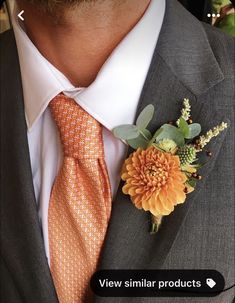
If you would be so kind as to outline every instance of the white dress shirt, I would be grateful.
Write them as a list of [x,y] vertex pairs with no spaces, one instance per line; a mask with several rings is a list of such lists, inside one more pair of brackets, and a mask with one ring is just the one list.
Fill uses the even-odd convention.
[[65,76],[44,58],[28,37],[18,20],[16,10],[13,17],[13,27],[16,39],[22,78],[26,120],[28,129],[28,139],[32,173],[36,200],[38,205],[38,213],[42,228],[46,254],[49,263],[48,222],[48,209],[51,190],[56,176],[61,165],[63,156],[58,132],[47,105],[55,96],[61,92],[72,98],[103,125],[103,133],[105,156],[113,197],[116,193],[120,180],[120,170],[126,154],[127,147],[123,142],[114,137],[111,131],[115,127],[122,124],[132,124],[134,120],[139,99],[152,58],[164,17],[165,9],[165,0],[152,0],[144,15],[136,25],[121,42],[112,53],[99,72],[94,82],[88,88],[74,87]]

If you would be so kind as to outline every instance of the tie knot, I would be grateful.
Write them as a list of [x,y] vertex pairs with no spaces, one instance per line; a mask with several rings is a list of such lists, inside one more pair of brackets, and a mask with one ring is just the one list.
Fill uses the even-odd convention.
[[74,100],[64,95],[60,94],[53,99],[50,103],[50,108],[52,116],[54,119],[58,128],[65,156],[70,157],[77,158],[103,158],[104,156],[103,144],[102,135],[102,128],[99,122],[95,119],[78,105]]

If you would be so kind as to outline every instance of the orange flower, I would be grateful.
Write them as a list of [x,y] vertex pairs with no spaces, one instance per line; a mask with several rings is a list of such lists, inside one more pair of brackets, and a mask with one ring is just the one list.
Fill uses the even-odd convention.
[[159,151],[158,149],[153,146],[145,150],[139,148],[138,150],[131,154],[124,164],[121,178],[126,182],[123,188],[123,193],[131,195],[131,199],[137,208],[149,211],[155,216],[164,215],[169,215],[174,210],[174,206],[185,201],[186,197],[185,191],[185,183],[187,178],[180,168],[180,162],[179,157],[168,153]]

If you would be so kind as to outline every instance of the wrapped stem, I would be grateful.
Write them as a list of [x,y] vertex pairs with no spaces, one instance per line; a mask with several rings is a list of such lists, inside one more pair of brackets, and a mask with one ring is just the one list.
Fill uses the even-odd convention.
[[151,227],[150,234],[154,234],[157,233],[162,222],[163,216],[159,215],[160,216],[155,216],[151,214]]

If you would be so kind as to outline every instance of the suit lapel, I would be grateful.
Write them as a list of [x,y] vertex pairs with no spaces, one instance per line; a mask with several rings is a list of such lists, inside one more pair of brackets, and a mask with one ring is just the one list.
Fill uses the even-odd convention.
[[[202,94],[224,79],[223,75],[214,56],[201,24],[182,8],[176,1],[168,0],[164,21],[157,45],[139,103],[137,114],[148,104],[154,104],[156,112],[155,116],[150,126],[150,130],[156,130],[160,125],[169,121],[175,121],[179,116],[183,98],[189,98],[192,104],[194,120],[205,125],[205,121],[210,121],[214,124],[221,121],[222,117],[214,117],[212,112],[207,116],[202,108],[207,105],[198,101],[198,96]],[[161,228],[156,235],[149,235],[150,217],[149,213],[135,209],[128,196],[122,194],[121,184],[113,204],[112,214],[106,240],[100,262],[100,269],[144,269],[153,268],[157,269],[162,267],[180,230],[181,226],[203,183],[203,181],[194,193],[189,195],[185,204],[176,207],[175,211],[169,216],[165,217]],[[210,161],[204,173],[205,178],[209,173],[215,162],[216,156],[224,138],[225,134],[212,146],[214,153],[214,159]],[[102,298],[97,297],[95,302],[102,302]],[[205,127],[209,126],[208,122]]]
[[2,156],[3,176],[2,181],[3,187],[1,192],[2,196],[1,208],[2,212],[1,236],[2,240],[1,250],[5,263],[24,302],[40,302],[54,303],[58,302],[54,289],[44,250],[42,236],[37,211],[37,207],[35,199],[32,179],[28,146],[27,139],[27,130],[25,120],[22,91],[18,57],[13,32],[10,31],[2,36],[4,48],[1,53],[3,59],[1,63],[2,75],[1,83],[3,83],[1,92],[2,102],[2,136]]

